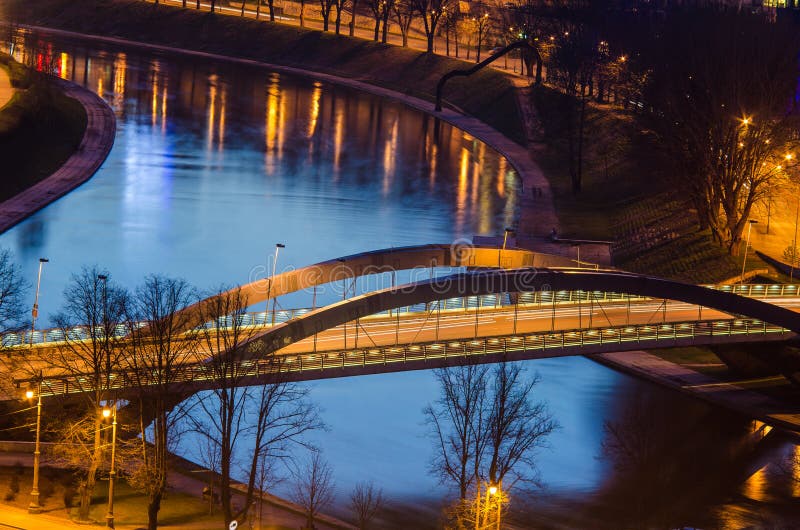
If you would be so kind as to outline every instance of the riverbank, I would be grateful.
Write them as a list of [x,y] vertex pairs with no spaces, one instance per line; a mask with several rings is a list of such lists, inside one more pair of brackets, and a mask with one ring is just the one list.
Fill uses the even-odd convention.
[[51,79],[50,82],[60,90],[64,97],[76,103],[85,115],[85,123],[80,142],[69,157],[52,174],[21,191],[14,193],[12,197],[0,203],[0,234],[36,211],[42,208],[78,187],[92,177],[108,155],[113,145],[116,128],[115,118],[109,106],[98,96],[81,86],[59,79]]
[[[5,54],[0,59],[0,67],[3,71],[3,99],[9,98],[0,104],[0,157],[4,161],[0,171],[0,201],[9,199],[37,184],[58,170],[78,149],[87,127],[87,112],[80,102],[65,92],[63,86],[52,78],[23,66]],[[31,209],[30,201],[25,201],[24,210],[30,213]],[[3,230],[9,226],[4,220],[0,229]]]
[[[712,375],[719,366],[706,360],[693,367],[669,361],[645,351],[630,351],[595,355],[589,356],[592,360],[615,369],[681,392],[715,405],[729,409],[794,434],[800,441],[800,410],[782,401],[777,400],[758,391],[759,385],[768,385],[774,383],[777,378],[759,378],[736,381],[724,381]],[[700,360],[699,354],[695,353],[690,359]]]

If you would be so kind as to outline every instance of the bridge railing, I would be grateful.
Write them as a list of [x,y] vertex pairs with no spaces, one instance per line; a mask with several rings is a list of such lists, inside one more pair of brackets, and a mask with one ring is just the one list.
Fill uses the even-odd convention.
[[[600,291],[587,291],[548,290],[542,291],[519,293],[506,293],[478,296],[456,297],[435,302],[405,306],[381,312],[364,318],[382,318],[439,310],[446,311],[509,307],[515,304],[524,308],[538,305],[558,303],[643,301],[651,298],[620,293]],[[92,338],[91,327],[79,326],[66,331],[59,328],[5,333],[0,338],[0,343],[4,347],[19,347],[27,345],[42,345],[63,343],[68,339],[72,341],[88,340]],[[744,285],[703,285],[708,288],[750,297],[765,298],[796,297],[800,296],[800,285],[790,284],[746,284]],[[297,308],[272,311],[250,312],[240,316],[240,326],[266,327],[286,322],[310,312],[313,308]],[[216,326],[225,327],[231,325],[233,317],[224,317],[216,324],[209,322],[199,328]],[[118,338],[123,337],[129,333],[129,325],[121,324],[116,327],[114,336]],[[96,338],[102,337],[103,329],[98,327],[93,331]],[[134,326],[143,326],[142,322]]]
[[[634,345],[644,348],[670,345],[670,341],[682,340],[682,344],[707,344],[712,339],[738,336],[763,337],[780,340],[794,336],[789,330],[753,319],[725,319],[709,321],[693,321],[639,325],[627,325],[482,337],[391,346],[281,355],[277,354],[264,359],[242,360],[237,371],[238,376],[254,384],[258,379],[267,380],[272,376],[279,380],[282,373],[298,375],[304,372],[395,364],[413,361],[430,361],[461,357],[465,358],[519,352],[548,352],[576,348],[579,355],[580,348],[607,345]],[[82,392],[79,378],[72,376],[45,376],[43,383],[43,394],[56,395]],[[180,367],[173,381],[177,383],[193,383],[214,382],[213,370],[208,365],[197,363]],[[133,380],[155,380],[159,375],[155,372],[142,371],[137,374],[130,372],[114,373],[112,387],[121,389],[130,388]]]

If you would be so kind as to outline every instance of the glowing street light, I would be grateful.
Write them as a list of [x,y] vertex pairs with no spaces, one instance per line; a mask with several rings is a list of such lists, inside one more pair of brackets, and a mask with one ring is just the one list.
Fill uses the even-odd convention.
[[102,411],[102,415],[104,419],[112,418],[112,447],[109,477],[108,499],[106,519],[107,527],[114,528],[114,515],[113,511],[114,491],[114,484],[116,472],[115,467],[115,451],[116,441],[117,419],[117,405],[114,401],[112,408],[104,407]]
[[[285,248],[285,245],[281,243],[276,243],[275,250],[275,254],[273,262],[272,273],[269,281],[267,295],[267,305],[266,310],[269,311],[269,306],[271,294],[271,290],[274,279],[276,271],[279,249]],[[272,325],[275,325],[276,300],[273,300],[272,319]]]
[[28,508],[28,512],[32,514],[38,514],[43,510],[39,502],[39,490],[38,486],[39,482],[40,446],[41,416],[42,405],[41,394],[41,388],[42,376],[40,371],[36,392],[32,389],[27,390],[25,395],[28,400],[32,399],[36,395],[37,399],[37,403],[36,407],[37,411],[36,428],[34,457],[33,480],[31,494],[31,501]]

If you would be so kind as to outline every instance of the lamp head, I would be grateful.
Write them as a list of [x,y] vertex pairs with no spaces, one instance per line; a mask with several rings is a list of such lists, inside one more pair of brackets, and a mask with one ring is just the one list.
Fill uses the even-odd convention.
[[102,415],[104,418],[108,418],[111,416],[112,412],[110,408],[108,407],[104,407],[102,410]]
[[489,490],[490,495],[494,495],[496,494],[498,490],[496,486],[491,486],[490,485]]
[[25,393],[25,397],[28,399],[32,399],[33,398],[35,394],[33,390],[27,390]]

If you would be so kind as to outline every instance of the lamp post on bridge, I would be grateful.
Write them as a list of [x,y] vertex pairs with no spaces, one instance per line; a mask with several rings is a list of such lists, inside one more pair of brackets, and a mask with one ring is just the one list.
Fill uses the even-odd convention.
[[746,240],[746,244],[743,259],[742,270],[740,279],[740,283],[743,284],[744,282],[744,277],[747,258],[747,253],[748,251],[752,226],[759,221],[751,219],[748,222],[748,231]]
[[[276,243],[272,271],[269,281],[268,286],[267,294],[266,311],[269,311],[269,306],[271,294],[271,290],[274,279],[276,272],[277,263],[279,251],[281,248],[285,248],[285,245],[281,243]],[[271,322],[273,326],[275,325],[276,300],[273,300],[273,305]]]
[[506,227],[504,230],[504,233],[502,249],[498,253],[498,268],[502,268],[502,258],[506,249],[509,234],[514,234],[514,229]]

